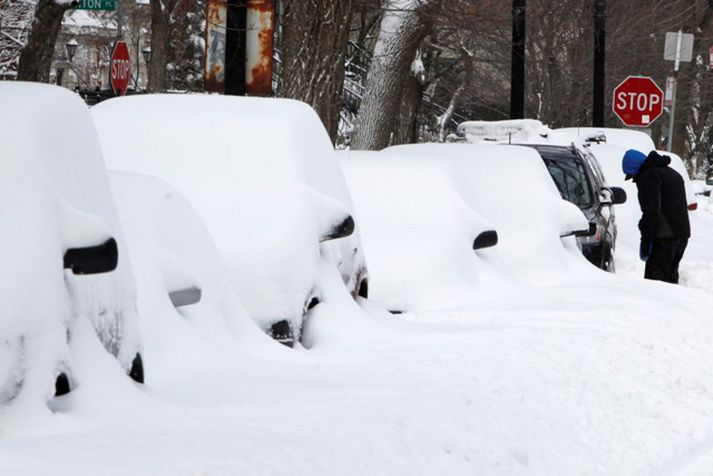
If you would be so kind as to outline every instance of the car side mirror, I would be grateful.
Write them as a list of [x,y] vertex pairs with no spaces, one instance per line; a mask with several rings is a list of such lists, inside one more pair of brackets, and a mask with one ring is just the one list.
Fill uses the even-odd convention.
[[487,230],[479,234],[474,241],[473,245],[473,249],[477,251],[478,250],[493,247],[497,245],[498,241],[498,236],[497,231],[493,230]]
[[576,237],[587,237],[596,235],[597,227],[596,223],[592,222],[590,222],[587,230],[580,230],[574,231],[573,235]]
[[350,214],[344,220],[334,227],[328,232],[320,237],[320,242],[323,242],[346,237],[350,236],[354,232],[355,228],[355,224],[354,220]]
[[612,187],[610,188],[612,195],[612,204],[617,205],[624,204],[627,200],[627,195],[625,190],[619,187]]
[[64,269],[70,269],[74,275],[85,275],[105,273],[115,270],[118,264],[118,248],[115,239],[111,238],[102,244],[96,246],[76,248],[71,248],[66,251],[64,255]]
[[190,287],[186,288],[169,292],[169,297],[174,307],[179,307],[191,305],[196,304],[201,301],[202,295],[202,289],[195,286]]

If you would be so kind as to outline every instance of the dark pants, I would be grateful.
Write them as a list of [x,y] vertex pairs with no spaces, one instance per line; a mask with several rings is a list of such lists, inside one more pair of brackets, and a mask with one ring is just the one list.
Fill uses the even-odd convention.
[[687,238],[662,238],[653,240],[652,252],[646,262],[645,275],[645,279],[657,280],[677,284],[679,277],[678,270],[679,264],[684,254],[688,240]]

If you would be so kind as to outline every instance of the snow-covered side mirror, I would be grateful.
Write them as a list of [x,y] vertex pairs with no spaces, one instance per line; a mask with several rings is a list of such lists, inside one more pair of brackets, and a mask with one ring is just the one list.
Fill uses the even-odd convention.
[[115,270],[118,264],[118,249],[117,244],[106,224],[95,216],[78,209],[65,202],[61,201],[58,207],[58,220],[61,238],[66,250],[64,256],[64,268],[69,269],[76,275],[85,275],[105,273]]
[[202,300],[202,288],[197,278],[194,274],[190,266],[185,261],[174,254],[159,246],[158,253],[160,260],[160,265],[167,293],[172,304],[175,308],[196,304]]
[[320,242],[323,242],[346,237],[350,236],[354,232],[355,228],[355,224],[354,220],[351,215],[347,215],[347,217],[342,220],[330,229],[327,233],[323,234],[320,238]]
[[198,287],[192,286],[184,289],[169,291],[169,297],[174,307],[186,306],[196,304],[202,299],[202,290]]
[[115,270],[118,264],[118,249],[116,241],[112,238],[101,244],[94,246],[68,249],[64,255],[64,269],[70,269],[75,275],[84,275],[106,273]]
[[497,231],[493,230],[488,230],[479,234],[474,241],[473,245],[473,249],[477,251],[478,250],[493,247],[497,245],[498,241],[498,236]]

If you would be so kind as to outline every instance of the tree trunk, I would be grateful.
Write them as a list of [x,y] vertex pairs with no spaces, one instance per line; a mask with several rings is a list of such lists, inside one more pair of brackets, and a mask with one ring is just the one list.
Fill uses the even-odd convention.
[[64,13],[69,8],[69,4],[58,5],[52,0],[39,0],[36,8],[31,30],[29,34],[27,43],[20,54],[17,79],[23,81],[48,82],[55,45]]
[[151,92],[161,92],[165,90],[166,76],[167,56],[169,37],[170,7],[166,0],[151,0],[151,60],[148,69],[148,80],[147,89]]
[[424,87],[423,82],[413,74],[409,74],[405,80],[403,85],[403,89],[398,106],[398,114],[393,128],[392,145],[415,143],[418,139],[418,128],[417,119],[423,97]]
[[433,2],[414,2],[413,6],[399,9],[392,5],[391,0],[386,0],[385,7],[386,11],[382,20],[379,35],[367,79],[366,89],[357,120],[355,135],[352,141],[352,148],[356,150],[379,150],[389,145],[395,122],[399,112],[399,103],[402,97],[403,79],[408,75],[418,47],[429,31],[424,9]]
[[331,0],[286,0],[284,4],[282,48],[282,67],[278,95],[303,101],[311,105],[320,117],[333,142],[336,141],[340,115],[341,99],[344,79],[346,47],[348,42],[353,13],[352,0],[335,1]]

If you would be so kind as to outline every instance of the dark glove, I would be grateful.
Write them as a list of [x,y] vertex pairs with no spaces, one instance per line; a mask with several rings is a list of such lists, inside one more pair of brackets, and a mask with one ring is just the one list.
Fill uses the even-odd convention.
[[639,256],[642,261],[646,262],[650,256],[652,252],[653,244],[652,240],[644,239],[642,238],[640,243]]

